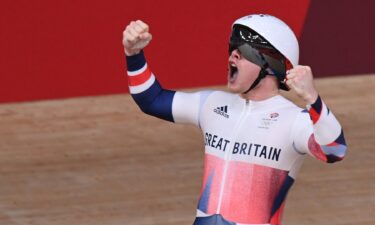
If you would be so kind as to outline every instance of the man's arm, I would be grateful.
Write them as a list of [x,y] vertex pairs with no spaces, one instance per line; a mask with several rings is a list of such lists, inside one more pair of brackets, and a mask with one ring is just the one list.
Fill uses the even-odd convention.
[[169,121],[174,122],[172,111],[172,104],[175,93],[175,91],[167,90],[163,89],[153,74],[150,69],[149,69],[142,51],[136,55],[128,56],[126,57],[128,74],[128,81],[130,93],[137,104],[144,113]]
[[296,151],[303,153],[307,153],[318,159],[328,163],[332,163],[343,159],[346,153],[347,148],[342,128],[332,112],[328,108],[318,95],[316,102],[307,106],[307,110],[302,111],[298,116],[292,128],[292,140]]
[[298,96],[304,100],[307,106],[307,111],[301,113],[297,119],[293,127],[292,136],[295,149],[302,153],[307,153],[325,162],[331,163],[342,160],[346,153],[347,148],[342,128],[340,124],[333,114],[322,100],[315,88],[313,82],[313,75],[310,67],[306,66],[298,66],[288,72],[286,77],[288,86],[296,92]]
[[133,21],[128,25],[123,33],[123,43],[126,56],[129,88],[131,95],[142,111],[148,114],[168,121],[175,122],[192,123],[199,126],[199,115],[201,106],[208,95],[208,92],[185,93],[163,89],[149,68],[143,53],[143,49],[150,43],[152,36],[149,32],[149,26],[142,21],[138,20],[139,21]]

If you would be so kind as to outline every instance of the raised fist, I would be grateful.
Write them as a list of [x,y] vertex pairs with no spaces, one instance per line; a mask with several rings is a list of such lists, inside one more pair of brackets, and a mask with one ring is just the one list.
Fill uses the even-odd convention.
[[314,87],[312,69],[308,66],[303,66],[299,65],[288,71],[286,77],[287,81],[286,82],[289,87],[296,92],[298,96],[302,98],[305,102],[307,104],[311,104],[315,102],[315,101],[318,97],[318,93]]
[[152,36],[149,32],[149,26],[141,20],[136,20],[138,21],[131,21],[129,25],[126,28],[123,33],[123,44],[125,52],[126,55],[129,56],[137,54],[144,48],[148,45],[152,38]]

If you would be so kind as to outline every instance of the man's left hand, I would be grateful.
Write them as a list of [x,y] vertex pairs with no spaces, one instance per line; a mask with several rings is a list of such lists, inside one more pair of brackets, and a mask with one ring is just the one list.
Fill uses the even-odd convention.
[[286,83],[290,88],[296,92],[298,96],[302,98],[305,102],[307,104],[313,104],[316,100],[318,97],[318,93],[315,88],[314,86],[313,79],[313,75],[310,67],[308,66],[304,66],[298,65],[292,69],[287,71],[286,80],[287,78]]

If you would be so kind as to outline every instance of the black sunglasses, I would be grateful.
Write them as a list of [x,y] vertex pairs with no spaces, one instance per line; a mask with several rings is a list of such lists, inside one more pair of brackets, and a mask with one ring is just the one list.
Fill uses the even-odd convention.
[[229,42],[229,54],[236,49],[248,60],[262,67],[269,67],[277,74],[285,74],[285,72],[288,68],[288,60],[275,48],[264,38],[259,34],[250,28],[243,25],[236,24],[233,28]]

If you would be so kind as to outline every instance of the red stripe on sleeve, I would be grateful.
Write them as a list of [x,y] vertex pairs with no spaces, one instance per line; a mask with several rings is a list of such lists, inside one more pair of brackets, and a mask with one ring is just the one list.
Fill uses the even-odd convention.
[[314,134],[312,134],[309,139],[308,142],[308,146],[309,150],[316,158],[325,162],[327,162],[327,157],[322,150],[321,147],[316,141],[314,137]]
[[320,117],[320,114],[316,112],[314,108],[310,108],[309,113],[313,122],[314,125],[319,119]]
[[129,87],[130,86],[136,86],[140,85],[144,83],[150,78],[152,73],[151,72],[148,67],[144,72],[135,76],[128,76]]
[[333,142],[327,145],[328,146],[338,146],[339,144],[335,142]]

